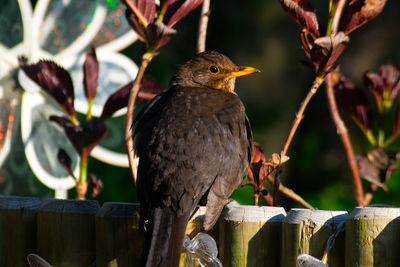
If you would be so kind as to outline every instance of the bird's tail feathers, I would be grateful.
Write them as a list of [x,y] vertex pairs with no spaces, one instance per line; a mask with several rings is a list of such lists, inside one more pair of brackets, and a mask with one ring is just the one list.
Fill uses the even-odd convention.
[[180,255],[182,250],[183,240],[189,216],[189,214],[178,216],[173,210],[166,208],[156,208],[153,213],[150,220],[146,225],[146,230],[147,230],[145,242],[142,254],[142,262],[141,266],[152,267],[162,266],[165,267],[175,267],[179,266]]

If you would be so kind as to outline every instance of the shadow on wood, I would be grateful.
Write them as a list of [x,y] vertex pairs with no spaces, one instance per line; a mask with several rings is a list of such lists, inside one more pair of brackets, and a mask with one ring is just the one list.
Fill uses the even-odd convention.
[[36,213],[41,203],[41,199],[35,198],[0,195],[0,266],[11,266],[16,267],[23,266],[27,266],[26,256],[30,253],[36,252]]

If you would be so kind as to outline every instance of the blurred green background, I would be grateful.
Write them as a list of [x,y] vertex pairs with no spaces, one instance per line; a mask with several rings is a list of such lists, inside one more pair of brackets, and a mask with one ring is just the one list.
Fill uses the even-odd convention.
[[[313,82],[313,73],[299,61],[305,59],[298,37],[301,29],[283,10],[277,0],[229,1],[213,0],[211,4],[211,12],[207,37],[207,50],[216,50],[226,55],[239,65],[248,65],[260,69],[262,73],[238,79],[236,91],[245,104],[254,134],[254,140],[259,143],[267,156],[280,151],[293,121],[295,113]],[[325,86],[322,86],[311,101],[308,107],[288,153],[291,159],[284,165],[281,179],[284,185],[292,189],[317,209],[352,210],[355,205],[352,183],[347,162],[339,139],[330,117],[325,94]],[[399,45],[400,1],[388,1],[383,13],[374,20],[351,33],[349,45],[339,60],[342,72],[360,87],[362,87],[362,74],[369,69],[377,72],[380,65],[389,62],[399,65],[400,59]],[[178,64],[182,63],[195,54],[200,8],[190,14],[176,25],[177,35],[169,44],[160,49],[160,53],[150,64],[146,74],[153,76],[166,88],[168,83]],[[128,170],[107,165],[91,158],[89,165],[89,172],[97,173],[103,180],[104,190],[96,199],[101,202],[110,201],[136,201],[135,187]],[[30,178],[27,186],[25,177],[15,177],[13,191],[8,191],[5,183],[0,184],[0,192],[22,195],[38,195],[42,197],[52,197],[53,192],[47,189],[36,180]],[[395,172],[388,183],[389,193],[383,192],[380,188],[375,194],[372,203],[381,203],[400,206],[400,172]],[[359,130],[344,112],[340,112],[349,130],[356,154],[365,153],[370,148]],[[315,7],[321,28],[327,23],[328,1],[310,1]],[[235,192],[233,197],[243,204],[251,204],[253,195],[251,187],[245,187]],[[142,43],[137,42],[122,52],[139,64],[143,47]],[[286,208],[299,207],[299,205],[282,196],[279,203]],[[74,189],[69,192],[69,197],[74,197]],[[399,143],[391,148],[395,150],[400,148]]]

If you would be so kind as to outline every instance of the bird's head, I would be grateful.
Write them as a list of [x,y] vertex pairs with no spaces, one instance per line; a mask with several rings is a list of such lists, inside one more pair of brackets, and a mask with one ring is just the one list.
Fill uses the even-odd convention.
[[236,76],[237,77],[246,75],[260,71],[251,67],[239,67],[228,58],[220,53],[213,51],[205,51],[207,52],[200,53],[181,66],[175,75],[171,82],[172,87],[177,85],[185,87],[205,87],[224,91],[234,93],[235,83]]

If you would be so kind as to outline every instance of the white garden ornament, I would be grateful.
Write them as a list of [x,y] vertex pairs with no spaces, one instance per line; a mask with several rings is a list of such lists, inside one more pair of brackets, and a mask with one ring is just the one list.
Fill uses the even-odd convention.
[[[117,52],[138,39],[126,22],[121,1],[111,0],[84,1],[74,0],[38,0],[33,11],[30,0],[5,0],[0,11],[0,78],[0,162],[0,166],[3,164],[10,150],[13,137],[12,130],[16,124],[21,123],[21,134],[27,160],[33,173],[44,185],[55,190],[55,198],[66,198],[68,190],[76,184],[57,160],[58,147],[62,147],[72,157],[74,173],[78,174],[79,158],[74,149],[60,128],[48,120],[49,115],[60,115],[62,112],[55,102],[42,92],[39,87],[21,71],[18,72],[18,56],[25,56],[29,63],[35,63],[40,59],[51,59],[70,72],[75,87],[75,110],[85,115],[88,107],[83,91],[83,72],[82,67],[86,50],[89,45],[95,45],[100,68],[98,93],[93,103],[92,112],[93,116],[100,116],[102,107],[109,95],[135,78],[138,67],[129,58]],[[99,146],[92,151],[92,156],[102,161],[119,166],[128,167],[128,158],[123,151],[119,152],[114,148]],[[112,129],[108,132],[117,136],[108,139],[124,143],[124,130],[115,127],[112,122],[106,124]],[[22,97],[15,92],[18,82],[23,89]],[[126,113],[126,109],[118,112],[113,116],[117,119]]]

